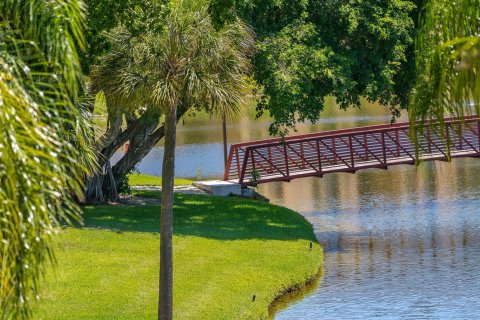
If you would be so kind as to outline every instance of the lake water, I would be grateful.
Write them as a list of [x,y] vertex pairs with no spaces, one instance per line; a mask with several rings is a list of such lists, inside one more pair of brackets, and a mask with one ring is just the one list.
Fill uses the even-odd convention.
[[[420,167],[408,166],[395,166],[385,170],[366,170],[352,174],[344,173],[327,175],[323,178],[305,178],[286,183],[272,183],[259,186],[258,191],[271,199],[272,203],[283,205],[302,213],[313,223],[316,234],[325,249],[325,272],[322,279],[299,299],[294,296],[276,305],[275,319],[480,319],[480,159],[458,159],[451,163],[439,162],[425,164]],[[179,177],[222,177],[223,158],[220,121],[207,120],[193,121],[179,127],[176,172]],[[389,122],[389,115],[386,109],[373,105],[345,112],[336,112],[333,104],[318,125],[301,125],[298,132],[309,132]],[[229,142],[237,142],[268,137],[268,122],[245,119],[229,126]],[[160,145],[138,166],[139,172],[160,175],[162,150]]]

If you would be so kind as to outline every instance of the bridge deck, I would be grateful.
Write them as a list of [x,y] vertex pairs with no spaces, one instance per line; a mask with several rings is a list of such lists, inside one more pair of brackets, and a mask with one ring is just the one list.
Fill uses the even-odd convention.
[[[325,174],[337,172],[351,172],[371,168],[381,168],[386,169],[389,165],[411,164],[415,163],[416,158],[414,145],[409,137],[410,123],[400,123],[392,125],[371,126],[301,135],[287,137],[283,139],[277,138],[231,145],[224,179],[247,185],[277,181],[289,181],[297,178],[315,176],[321,177]],[[444,131],[440,130],[439,124],[430,124],[417,136],[419,148],[418,160],[429,161],[463,157],[480,157],[480,117],[472,116],[462,120],[456,119],[446,119]]]

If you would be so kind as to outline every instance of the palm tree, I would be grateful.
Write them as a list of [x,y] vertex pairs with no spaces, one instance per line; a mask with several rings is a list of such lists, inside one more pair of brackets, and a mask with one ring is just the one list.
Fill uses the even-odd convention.
[[473,113],[480,114],[480,12],[480,0],[460,0],[456,1],[444,0],[432,0],[427,2],[421,22],[417,40],[417,55],[416,59],[417,71],[417,81],[409,113],[411,122],[433,119],[443,124],[443,119],[448,116],[462,117]]
[[110,34],[114,51],[105,57],[92,76],[94,87],[105,92],[108,102],[120,108],[146,109],[150,112],[161,112],[164,117],[164,153],[162,173],[162,202],[160,218],[160,235],[161,239],[160,258],[160,281],[158,319],[172,319],[172,291],[173,281],[172,248],[173,216],[173,195],[176,125],[180,115],[190,108],[203,108],[210,112],[216,111],[222,113],[236,108],[243,103],[247,82],[245,75],[250,70],[250,62],[254,47],[253,31],[238,19],[217,30],[213,25],[208,10],[208,1],[184,0],[174,0],[168,9],[163,28],[159,31],[151,31],[137,37],[133,37],[120,27]]
[[19,1],[7,0],[0,3],[0,214],[1,242],[0,292],[1,304],[0,319],[23,319],[31,317],[31,300],[38,295],[40,281],[48,261],[54,262],[53,239],[60,222],[80,218],[74,197],[82,195],[81,177],[93,165],[90,146],[91,130],[88,117],[77,104],[81,91],[82,77],[76,49],[84,47],[82,32],[85,10],[83,2],[74,0],[25,0]]

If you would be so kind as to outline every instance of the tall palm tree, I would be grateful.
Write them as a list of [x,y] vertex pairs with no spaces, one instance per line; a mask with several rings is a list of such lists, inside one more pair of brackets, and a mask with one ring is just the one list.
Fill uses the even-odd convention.
[[416,61],[418,78],[409,113],[412,122],[434,119],[442,123],[444,118],[448,116],[462,117],[469,114],[480,114],[480,0],[429,0],[425,7],[417,39],[417,52]]
[[77,54],[77,47],[83,48],[84,43],[82,34],[85,8],[80,0],[5,0],[0,3],[0,227],[1,231],[0,254],[0,318],[25,319],[31,316],[31,300],[38,295],[40,281],[48,261],[55,261],[52,241],[60,221],[80,218],[74,197],[82,195],[81,177],[93,165],[90,146],[91,131],[88,118],[77,104],[81,91],[81,72]]
[[165,134],[162,176],[162,202],[160,218],[160,234],[161,238],[160,259],[160,281],[158,319],[172,319],[172,298],[173,276],[172,269],[173,195],[176,127],[178,115],[191,108],[204,108],[212,112],[219,109],[222,114],[242,104],[248,84],[245,75],[249,71],[251,58],[254,48],[254,39],[252,30],[238,19],[218,30],[213,25],[209,14],[207,1],[189,0],[172,0],[161,31],[152,31],[137,37],[133,37],[120,27],[110,34],[114,51],[105,57],[102,63],[96,70],[92,77],[95,86],[105,92],[108,101],[125,108],[144,108],[157,110],[164,115]]

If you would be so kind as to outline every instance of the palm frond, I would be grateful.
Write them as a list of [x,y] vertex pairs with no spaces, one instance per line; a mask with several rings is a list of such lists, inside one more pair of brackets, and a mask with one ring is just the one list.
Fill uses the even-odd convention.
[[84,18],[84,7],[81,1],[6,0],[0,7],[0,203],[1,251],[2,266],[0,272],[1,319],[25,319],[31,317],[31,300],[38,295],[42,277],[48,262],[54,262],[53,239],[60,223],[71,219],[80,220],[80,212],[74,199],[83,195],[82,179],[95,165],[92,149],[92,133],[90,116],[77,102],[80,98],[82,77],[77,52],[84,44],[82,33]]
[[480,69],[480,0],[461,0],[452,2],[447,0],[433,0],[428,1],[417,40],[417,54],[416,61],[418,78],[409,113],[412,121],[433,119],[442,122],[446,116],[461,117],[472,114],[480,114],[480,80],[478,76]]
[[113,50],[102,58],[92,77],[96,87],[107,92],[108,107],[119,106],[148,106],[163,109],[173,106],[195,107],[204,109],[219,116],[226,114],[232,118],[239,113],[248,89],[247,75],[251,67],[251,58],[254,53],[255,43],[253,30],[238,19],[218,30],[213,27],[206,1],[178,0],[172,2],[162,30],[155,30],[136,37],[131,36],[123,27],[118,27],[108,34]]

